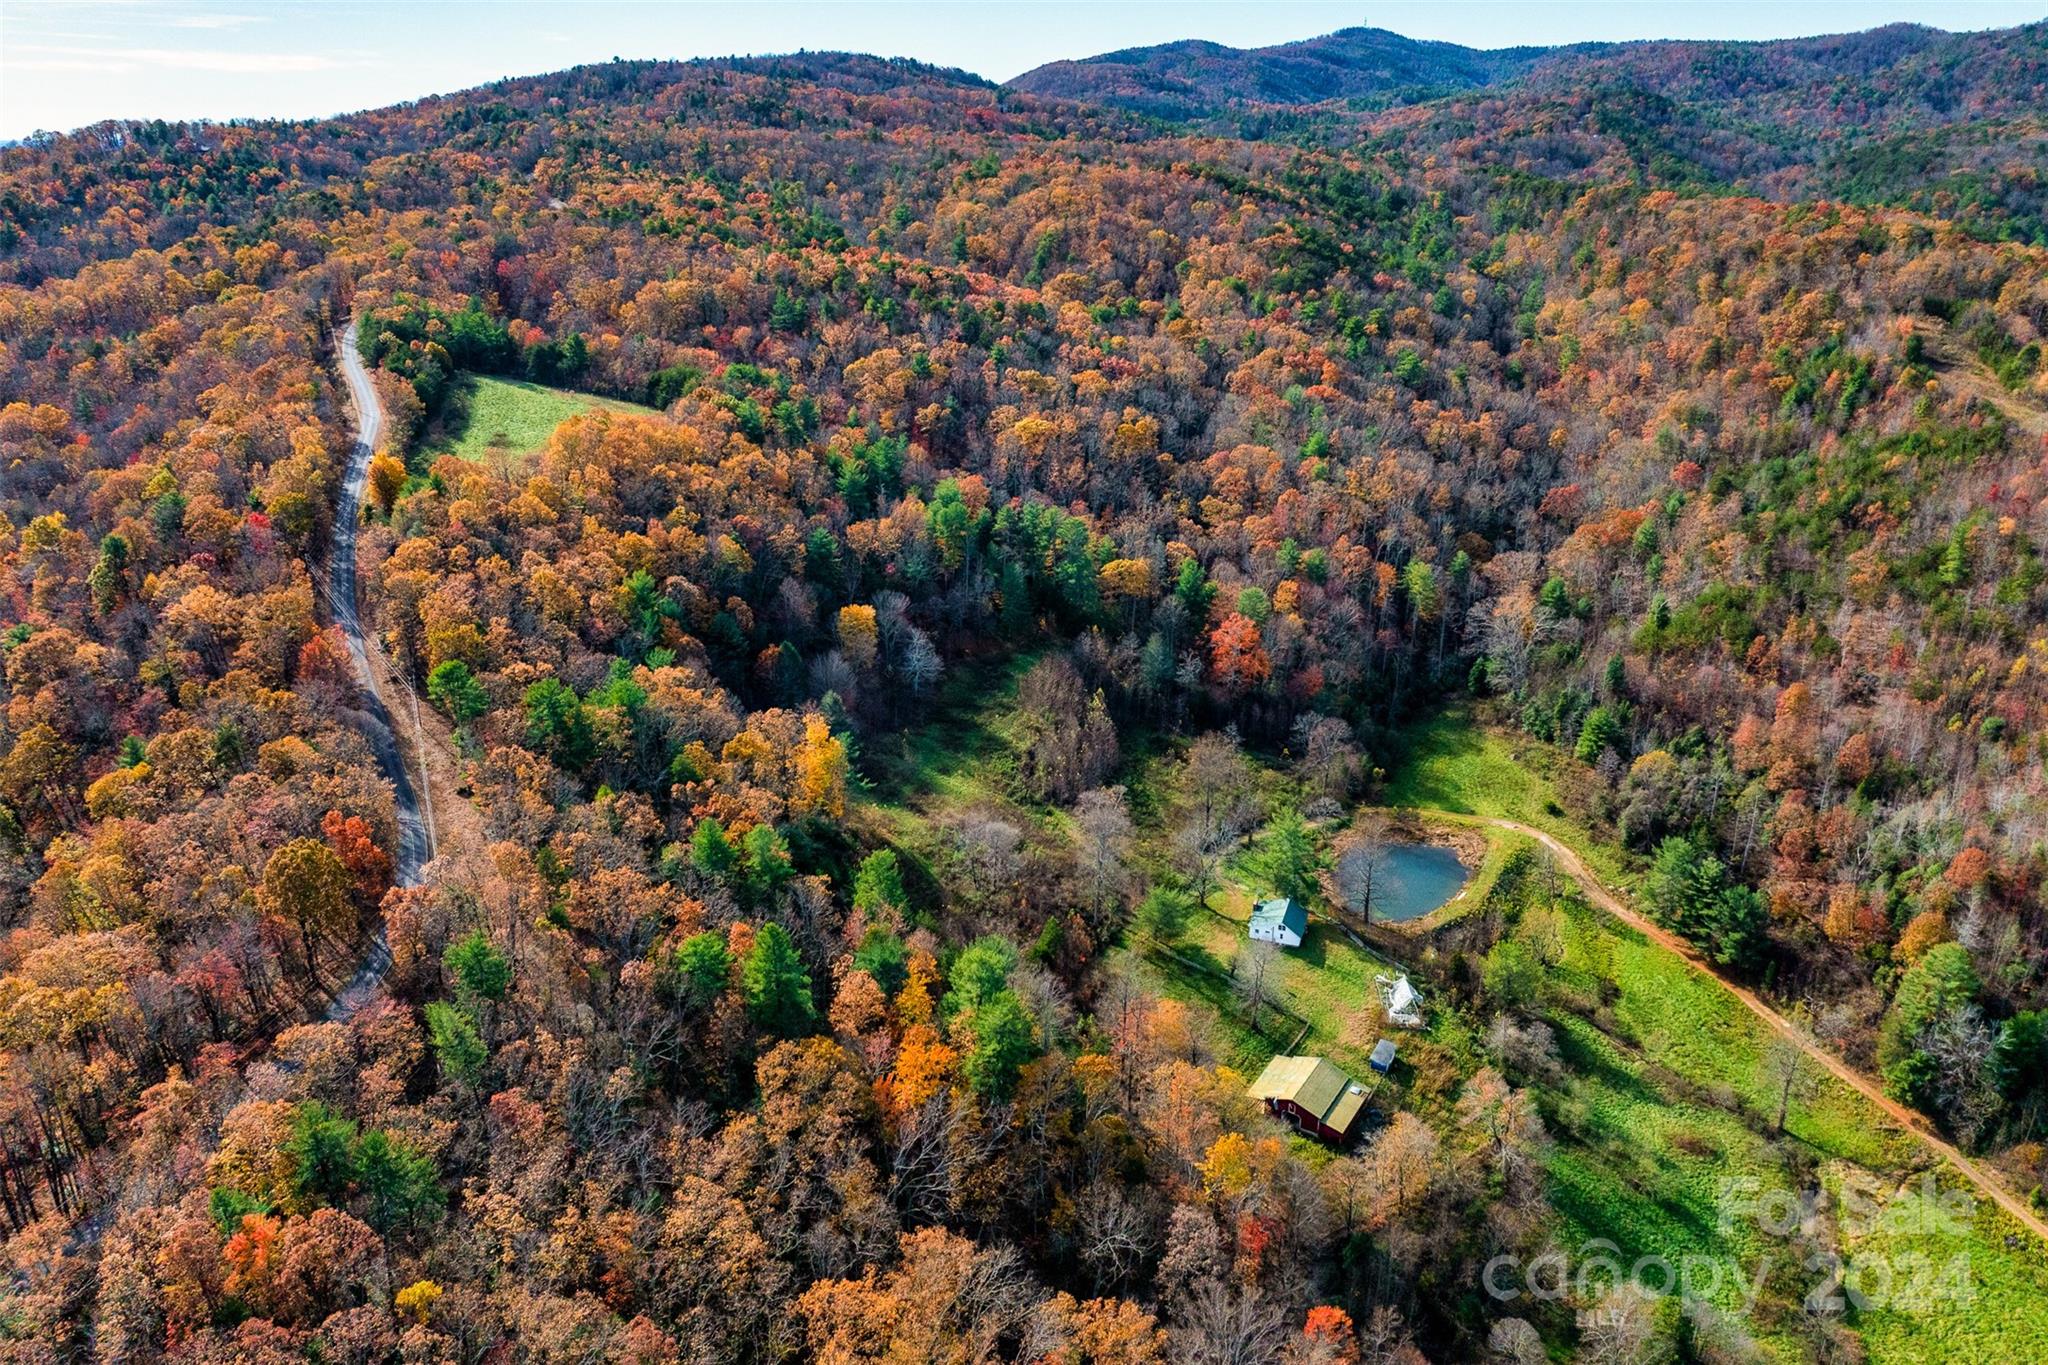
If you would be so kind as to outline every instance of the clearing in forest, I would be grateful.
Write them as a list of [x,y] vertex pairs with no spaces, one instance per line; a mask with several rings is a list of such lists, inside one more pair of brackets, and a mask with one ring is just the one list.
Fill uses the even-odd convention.
[[518,380],[481,375],[465,377],[452,405],[465,415],[453,418],[437,453],[452,453],[466,459],[507,458],[521,456],[541,447],[562,422],[588,411],[599,410],[650,415],[654,410],[630,402]]

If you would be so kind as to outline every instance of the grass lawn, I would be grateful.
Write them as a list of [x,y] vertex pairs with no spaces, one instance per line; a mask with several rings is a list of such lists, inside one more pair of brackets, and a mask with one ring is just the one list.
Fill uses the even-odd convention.
[[[1599,1239],[1613,1244],[1612,1258],[1626,1268],[1649,1256],[1684,1270],[1693,1292],[1724,1310],[1740,1310],[1764,1257],[1788,1257],[1793,1253],[1751,1218],[1720,1222],[1726,1181],[1753,1181],[1757,1192],[1792,1193],[1795,1184],[1769,1143],[1735,1114],[1690,1100],[1659,1081],[1645,1059],[1580,1018],[1554,1020],[1565,1075],[1539,1092],[1546,1125],[1556,1140],[1548,1158],[1549,1200],[1557,1212],[1556,1243],[1575,1259],[1596,1253],[1581,1250]],[[1752,1320],[1750,1329],[1781,1357],[1796,1358],[1791,1345]]]
[[860,766],[870,802],[883,808],[969,805],[979,802],[1004,803],[1015,762],[1015,700],[1018,687],[1038,656],[1030,652],[961,661],[943,677],[935,695],[920,707],[926,722],[877,739],[860,754]]
[[455,400],[458,409],[466,412],[466,420],[436,448],[436,453],[452,453],[467,459],[518,457],[539,448],[563,421],[591,410],[652,414],[652,409],[619,400],[517,380],[475,375],[464,377]]
[[1018,685],[1038,656],[1025,653],[961,661],[943,677],[934,695],[918,703],[925,722],[879,737],[856,754],[857,780],[850,789],[849,815],[868,841],[890,844],[906,865],[906,873],[937,905],[946,874],[958,871],[959,850],[950,828],[955,818],[980,810],[1010,822],[1032,840],[1070,836],[1071,821],[1065,812],[1017,799],[1013,781],[1018,754],[1014,704]]

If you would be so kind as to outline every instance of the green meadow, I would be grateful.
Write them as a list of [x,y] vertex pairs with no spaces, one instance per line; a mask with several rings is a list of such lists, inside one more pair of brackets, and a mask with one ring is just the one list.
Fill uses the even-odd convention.
[[540,448],[561,423],[590,410],[650,414],[655,410],[628,402],[524,381],[484,375],[465,375],[453,401],[454,416],[437,452],[474,460],[516,458]]

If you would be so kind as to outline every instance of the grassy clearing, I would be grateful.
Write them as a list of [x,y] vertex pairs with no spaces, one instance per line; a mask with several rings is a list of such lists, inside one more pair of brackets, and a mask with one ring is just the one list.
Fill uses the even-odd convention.
[[[2048,1360],[2048,1265],[2034,1238],[1987,1201],[1975,1201],[1974,1212],[1966,1214],[1947,1181],[1931,1187],[1920,1181],[1901,1191],[1887,1187],[1879,1193],[1885,1215],[1872,1226],[1845,1226],[1843,1238],[1843,1290],[1851,1303],[1850,1321],[1863,1336],[1873,1361],[1941,1361],[1964,1365],[2001,1365],[2005,1362]],[[1838,1192],[1850,1172],[1834,1167],[1823,1173],[1830,1192]]]
[[945,805],[1007,804],[1015,762],[1015,698],[1022,678],[1038,657],[1027,653],[963,662],[947,673],[925,709],[926,722],[880,738],[862,751],[860,765],[871,803],[886,808],[934,809]]
[[1419,723],[1404,734],[1409,747],[1387,783],[1385,805],[1485,818],[1506,818],[1545,831],[1578,852],[1611,886],[1622,887],[1632,882],[1632,872],[1620,851],[1598,840],[1560,806],[1551,775],[1556,764],[1569,761],[1552,748],[1527,738],[1504,734],[1481,725],[1468,706],[1453,706]]
[[[1707,1256],[1732,1272],[1704,1296],[1725,1308],[1739,1308],[1761,1266],[1772,1270],[1766,1308],[1746,1324],[1773,1353],[1795,1359],[1796,1326],[1785,1307],[1825,1279],[1793,1244],[1746,1219],[1720,1226],[1723,1180],[1755,1180],[1759,1193],[1807,1188],[1816,1169],[1832,1191],[1854,1172],[1873,1182],[1886,1209],[1910,1215],[1918,1196],[1892,1197],[1932,1169],[1927,1151],[1856,1092],[1811,1064],[1789,1109],[1783,1138],[1768,1135],[1780,1099],[1766,1063],[1772,1039],[1767,1027],[1717,984],[1571,894],[1556,897],[1561,956],[1548,976],[1546,1018],[1557,1034],[1565,1075],[1538,1088],[1556,1142],[1549,1165],[1551,1193],[1565,1240],[1602,1237],[1617,1244],[1624,1264],[1642,1254]],[[2048,1266],[2035,1242],[1987,1201],[1958,1227],[1905,1217],[1861,1236],[1844,1226],[1841,1253],[1850,1264],[1866,1263],[1862,1283],[1883,1291],[1888,1273],[1902,1287],[1850,1316],[1876,1361],[2006,1361],[2048,1359]],[[1508,744],[1494,736],[1465,741],[1441,720],[1417,750],[1434,760],[1416,790],[1471,796],[1469,813],[1519,819],[1567,838],[1570,831],[1527,816],[1547,800],[1539,768],[1516,764],[1519,780],[1502,771]]]
[[1777,1098],[1765,1079],[1763,1026],[1717,987],[1566,892],[1553,896],[1526,862],[1506,872],[1502,897],[1523,907],[1514,933],[1555,957],[1535,1010],[1556,1036],[1559,1071],[1531,1081],[1554,1142],[1546,1166],[1557,1243],[1574,1256],[1597,1254],[1596,1241],[1613,1244],[1608,1255],[1625,1267],[1649,1256],[1685,1273],[1688,1291],[1738,1316],[1771,1356],[1799,1360],[1796,1313],[1803,1250],[1742,1211],[1741,1199],[1793,1198],[1810,1185],[1812,1169],[1830,1158],[1879,1163],[1902,1170],[1918,1152],[1901,1134],[1878,1130],[1876,1113],[1845,1085],[1817,1084],[1793,1105],[1783,1137],[1769,1131]]
[[948,831],[952,820],[974,810],[995,814],[1039,838],[1068,832],[1065,813],[1018,799],[1013,789],[1017,755],[1014,701],[1019,684],[1037,656],[1028,654],[964,661],[948,671],[934,695],[921,705],[926,723],[881,736],[859,752],[851,815],[870,841],[889,843],[906,863],[906,874],[935,898],[948,871],[958,871],[958,847]]
[[[1740,1309],[1762,1258],[1784,1253],[1752,1219],[1721,1223],[1724,1182],[1751,1181],[1759,1192],[1789,1193],[1796,1188],[1779,1154],[1737,1115],[1690,1101],[1657,1079],[1654,1066],[1582,1019],[1554,1019],[1564,1071],[1560,1080],[1539,1088],[1546,1124],[1556,1140],[1547,1165],[1550,1204],[1558,1211],[1557,1243],[1572,1252],[1598,1239],[1614,1244],[1613,1258],[1625,1267],[1651,1256],[1687,1270],[1693,1292],[1726,1310]],[[1759,1332],[1774,1349],[1790,1345]]]
[[[1588,998],[1605,998],[1612,1031],[1690,1085],[1703,1089],[1723,1104],[1774,1118],[1779,1096],[1767,1073],[1766,1059],[1772,1039],[1765,1025],[1718,985],[1690,969],[1673,955],[1572,896],[1561,898],[1564,954],[1554,973],[1559,987]],[[1839,1159],[1880,1170],[1908,1170],[1923,1159],[1923,1150],[1859,1093],[1807,1062],[1801,1094],[1796,1092],[1787,1117],[1787,1135],[1821,1159]]]
[[651,414],[654,410],[619,400],[532,383],[489,376],[467,376],[454,399],[457,410],[467,414],[437,447],[437,453],[450,453],[475,460],[517,458],[541,447],[560,423],[590,410]]

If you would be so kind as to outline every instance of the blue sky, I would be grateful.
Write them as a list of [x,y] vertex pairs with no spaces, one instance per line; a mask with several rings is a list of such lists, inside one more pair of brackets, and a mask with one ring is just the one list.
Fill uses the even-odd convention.
[[1604,0],[1404,0],[1400,3],[1067,3],[1062,0],[866,3],[482,3],[477,0],[286,0],[265,4],[195,0],[0,0],[0,139],[117,117],[211,118],[326,115],[466,88],[501,76],[537,73],[614,57],[685,57],[842,48],[918,58],[1004,80],[1049,60],[1196,36],[1245,47],[1285,42],[1360,23],[1480,47],[1659,37],[1765,38],[1860,29],[1905,19],[1957,30],[2004,27],[2043,17],[2043,0],[1829,0],[1699,3]]

